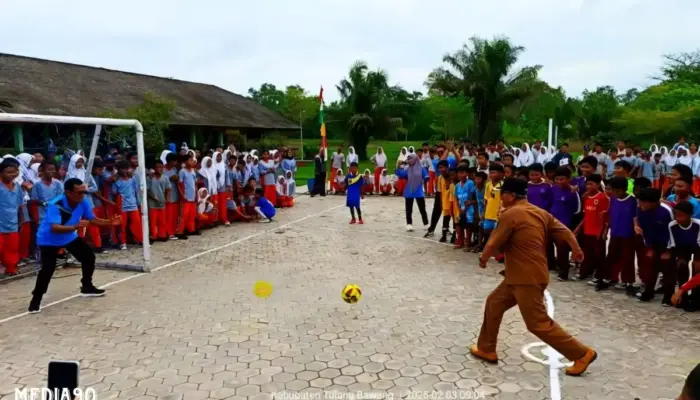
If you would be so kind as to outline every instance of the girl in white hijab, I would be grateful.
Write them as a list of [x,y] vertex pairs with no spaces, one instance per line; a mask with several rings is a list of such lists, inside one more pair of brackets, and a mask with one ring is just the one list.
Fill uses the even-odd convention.
[[533,159],[531,151],[529,146],[527,143],[523,143],[522,148],[518,157],[519,165],[521,167],[528,167],[533,163]]
[[66,180],[72,178],[77,178],[86,184],[86,176],[85,161],[83,157],[79,154],[75,154],[71,157],[66,176]]
[[217,176],[217,186],[216,203],[218,210],[218,220],[226,225],[231,225],[227,219],[227,210],[226,206],[227,202],[226,178],[227,174],[226,169],[226,163],[227,161],[223,154],[217,151],[213,155],[214,165]]
[[415,147],[413,146],[409,146],[408,148],[408,152],[409,156],[411,154],[415,154]]
[[685,165],[691,167],[691,166],[693,159],[688,153],[687,149],[683,146],[679,146],[677,150],[678,157],[677,159],[677,163],[680,163]]
[[202,159],[202,163],[200,168],[198,172],[206,181],[206,187],[208,191],[207,195],[209,196],[214,195],[218,193],[217,188],[218,184],[217,179],[217,172],[215,167],[214,167],[212,158],[207,156]]
[[36,177],[30,169],[31,163],[34,158],[31,154],[25,153],[20,153],[16,158],[20,165],[20,175],[24,181],[33,182]]
[[216,209],[214,205],[211,201],[211,197],[208,190],[205,188],[200,188],[198,191],[197,211],[200,228],[203,226],[208,226],[214,223],[216,219]]
[[346,159],[346,166],[349,168],[352,163],[354,162],[359,164],[359,156],[356,154],[355,149],[353,146],[349,146],[348,149],[348,155]]
[[387,175],[387,171],[386,169],[382,169],[380,173],[380,178],[378,182],[380,189],[378,192],[381,195],[386,196],[391,194],[392,189],[392,185],[391,178]]
[[407,147],[402,147],[398,156],[396,164],[396,169],[397,167],[398,169],[402,162],[406,161],[406,159],[408,155],[408,151]]
[[375,164],[374,177],[375,175],[375,192],[380,193],[380,184],[379,186],[381,171],[386,168],[387,164],[387,157],[384,152],[382,147],[377,147],[376,154],[369,159]]

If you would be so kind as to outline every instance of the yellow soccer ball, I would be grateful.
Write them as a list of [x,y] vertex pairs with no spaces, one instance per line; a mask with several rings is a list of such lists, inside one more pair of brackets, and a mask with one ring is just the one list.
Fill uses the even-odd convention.
[[341,293],[341,298],[347,303],[353,304],[359,302],[362,296],[361,290],[358,285],[352,284],[347,284],[343,289]]

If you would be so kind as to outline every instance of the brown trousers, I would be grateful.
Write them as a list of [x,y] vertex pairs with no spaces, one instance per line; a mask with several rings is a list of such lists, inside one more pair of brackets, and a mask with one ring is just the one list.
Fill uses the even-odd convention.
[[477,344],[478,349],[485,352],[495,352],[499,330],[504,313],[511,308],[518,305],[527,329],[533,334],[571,361],[578,360],[584,356],[588,348],[564,330],[548,316],[544,300],[544,291],[547,285],[543,284],[514,285],[508,284],[504,281],[487,297],[484,318]]

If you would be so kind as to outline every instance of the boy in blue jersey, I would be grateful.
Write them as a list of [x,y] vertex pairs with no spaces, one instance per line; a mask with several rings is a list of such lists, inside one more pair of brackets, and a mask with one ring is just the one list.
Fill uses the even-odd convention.
[[[355,162],[351,162],[349,172],[345,178],[345,186],[347,190],[346,201],[346,206],[349,207],[351,214],[351,219],[350,224],[356,224],[354,223],[364,224],[360,207],[361,191],[363,183],[362,176],[358,174],[358,164]],[[357,212],[357,220],[355,216],[355,209]]]
[[479,253],[483,246],[484,235],[482,223],[484,219],[485,205],[484,197],[485,193],[485,186],[488,179],[487,173],[483,171],[477,171],[474,175],[474,180],[475,186],[474,197],[476,213],[475,214],[474,223],[475,229],[478,229],[476,245],[471,249],[472,253]]
[[471,237],[471,229],[467,215],[472,203],[475,192],[474,182],[467,178],[469,168],[468,165],[460,165],[457,169],[457,182],[455,185],[455,192],[454,196],[459,212],[457,231],[457,236],[455,248],[469,248]]
[[255,209],[258,214],[261,218],[260,222],[265,223],[269,223],[273,221],[272,219],[275,215],[276,211],[274,206],[269,200],[264,197],[264,190],[258,187],[255,191]]

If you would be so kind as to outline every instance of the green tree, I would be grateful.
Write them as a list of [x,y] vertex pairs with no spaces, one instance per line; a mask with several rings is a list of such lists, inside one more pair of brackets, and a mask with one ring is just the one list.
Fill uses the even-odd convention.
[[352,65],[347,78],[342,79],[336,87],[342,97],[340,102],[342,109],[337,115],[347,116],[347,123],[350,139],[361,160],[367,159],[366,147],[371,137],[385,135],[397,127],[402,127],[400,112],[406,105],[401,96],[401,88],[389,86],[387,73],[382,70],[370,71],[365,62],[359,61]]
[[614,131],[613,120],[619,116],[622,110],[619,103],[619,99],[615,89],[609,86],[602,86],[593,91],[584,90],[578,126],[580,139],[585,140],[600,134],[607,134]]
[[471,46],[466,44],[455,53],[445,55],[443,59],[444,65],[431,72],[426,83],[429,88],[439,94],[447,96],[463,96],[467,101],[471,101],[474,118],[473,138],[479,143],[500,137],[502,128],[502,110],[515,102],[527,99],[539,90],[542,84],[538,79],[538,72],[542,66],[530,66],[517,70],[513,68],[525,47],[513,45],[508,38],[497,38],[490,41],[475,37],[470,39]]
[[275,85],[268,83],[263,83],[259,89],[249,88],[248,93],[250,98],[256,102],[266,107],[279,113],[282,113],[286,106],[286,98],[285,93],[281,90],[277,89]]
[[297,85],[292,86],[287,86],[284,99],[284,108],[281,113],[288,119],[299,124],[305,121],[313,118],[317,115],[319,108],[319,102],[317,96],[311,96],[301,87]]
[[451,97],[447,97],[436,95],[432,95],[425,100],[425,104],[432,114],[433,120],[430,128],[442,134],[443,139],[459,139],[463,137],[470,137],[469,132],[474,123],[474,116],[471,102],[466,100],[463,96]]
[[[145,93],[143,103],[129,108],[125,111],[106,111],[102,115],[107,118],[130,119],[136,119],[142,123],[144,130],[144,149],[148,152],[160,152],[164,147],[164,134],[172,118],[172,114],[176,107],[176,103],[172,100],[157,95],[152,93]],[[134,133],[132,128],[126,127],[115,127],[107,129],[107,140],[111,143],[133,143],[134,139]]]

